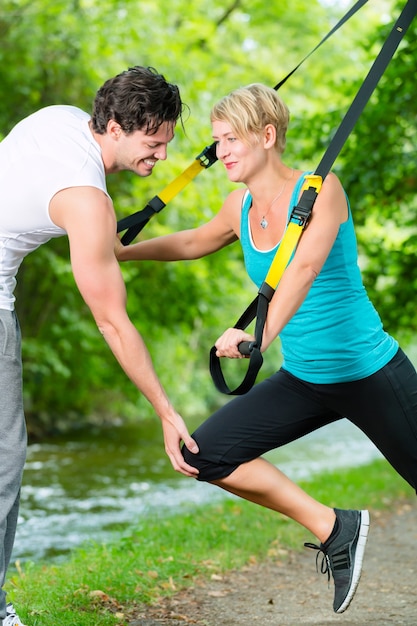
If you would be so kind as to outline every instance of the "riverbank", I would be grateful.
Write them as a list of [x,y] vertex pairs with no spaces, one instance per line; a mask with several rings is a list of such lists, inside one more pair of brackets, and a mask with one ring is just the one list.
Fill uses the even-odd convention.
[[[349,622],[355,605],[343,616],[332,616],[332,593],[323,577],[316,577],[313,556],[302,551],[303,542],[311,540],[306,531],[282,517],[240,500],[230,500],[203,507],[185,507],[181,515],[147,519],[118,541],[105,545],[91,545],[75,551],[71,559],[61,564],[17,565],[17,570],[9,584],[10,596],[28,626],[146,626],[154,624],[202,624],[209,626],[244,625],[250,622],[238,621],[242,596],[251,591],[260,600],[282,588],[286,598],[291,589],[306,619],[310,619],[322,607],[327,619],[336,619],[345,624],[360,622]],[[366,466],[324,474],[304,484],[312,495],[332,506],[351,508],[370,508],[374,519],[388,519],[401,500],[405,507],[414,494],[382,459]],[[200,617],[179,611],[176,621],[175,607],[181,607],[181,598],[187,598],[197,611],[204,605],[203,597],[215,599],[220,615],[224,615],[221,600],[230,596],[235,621],[207,621],[215,607],[208,606],[208,616],[201,612]],[[294,559],[308,559],[301,564],[303,573],[293,580],[286,575],[294,569]],[[303,621],[298,617],[292,621],[261,621],[261,625],[273,624],[332,623]],[[312,607],[299,598],[313,589],[315,594]],[[381,569],[393,566],[384,557],[384,540],[381,546],[382,558],[378,559]],[[269,567],[272,577],[280,575],[272,586],[262,579]],[[271,597],[270,611],[281,604],[276,595]],[[363,623],[371,623],[369,614]],[[388,559],[396,561],[391,551]],[[409,623],[396,620],[393,624]],[[383,590],[380,585],[375,592]]]
[[[224,499],[227,495],[210,485],[188,479],[174,472],[163,447],[160,423],[156,419],[102,433],[80,432],[76,435],[29,446],[22,489],[18,528],[12,560],[60,562],[68,558],[71,552],[93,536],[97,542],[108,543],[143,518],[172,514],[183,510],[191,502],[196,506],[205,506]],[[382,457],[366,436],[347,420],[340,420],[266,455],[269,460],[295,481],[305,480],[324,471],[332,471],[344,467],[361,466]]]

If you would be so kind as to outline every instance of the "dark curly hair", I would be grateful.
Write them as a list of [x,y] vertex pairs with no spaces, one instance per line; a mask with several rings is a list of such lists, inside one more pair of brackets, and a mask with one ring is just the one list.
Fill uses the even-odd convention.
[[167,82],[164,76],[160,74],[152,67],[135,66],[106,81],[96,94],[93,105],[92,120],[92,126],[94,131],[99,134],[105,134],[109,120],[113,119],[119,124],[124,132],[128,134],[141,129],[148,134],[155,134],[164,122],[171,122],[175,124],[182,116],[184,106],[181,100],[179,89],[176,85]]

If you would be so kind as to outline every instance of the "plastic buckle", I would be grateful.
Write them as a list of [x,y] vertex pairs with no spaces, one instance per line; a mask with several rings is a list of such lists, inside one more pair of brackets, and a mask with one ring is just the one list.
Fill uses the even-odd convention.
[[270,302],[275,292],[275,289],[265,281],[264,281],[261,285],[258,291],[258,294],[263,296],[269,302]]
[[159,196],[155,196],[147,203],[147,207],[149,207],[156,213],[160,212],[166,205],[167,204],[163,202]]
[[[302,197],[300,200],[299,204],[294,207],[293,208],[290,218],[290,221],[294,223],[303,228],[305,227],[307,223],[310,218],[314,201],[317,195],[314,192],[314,197],[312,202],[310,201],[311,195],[306,206],[303,206],[302,201],[301,203]],[[303,195],[309,192],[307,191],[302,193]]]
[[289,221],[296,222],[299,226],[304,228],[310,218],[313,206],[319,192],[322,186],[322,177],[314,174],[309,174],[305,176],[305,181],[302,188],[302,192],[298,204],[293,209]]
[[205,149],[195,158],[200,160],[202,165],[207,169],[212,165],[218,160],[216,153],[216,141]]

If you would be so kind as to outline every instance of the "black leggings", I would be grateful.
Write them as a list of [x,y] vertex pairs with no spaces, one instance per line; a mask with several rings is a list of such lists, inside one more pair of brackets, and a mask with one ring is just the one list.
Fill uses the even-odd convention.
[[199,481],[213,481],[228,476],[241,464],[257,458],[268,451],[282,446],[340,418],[347,418],[364,432],[396,470],[413,488],[417,489],[417,373],[407,357],[400,349],[392,360],[383,368],[371,376],[352,382],[332,384],[315,384],[304,382],[282,369],[266,380],[256,385],[246,394],[233,399],[204,422],[193,435],[201,451],[196,455],[183,448],[184,459],[191,465],[199,469]]

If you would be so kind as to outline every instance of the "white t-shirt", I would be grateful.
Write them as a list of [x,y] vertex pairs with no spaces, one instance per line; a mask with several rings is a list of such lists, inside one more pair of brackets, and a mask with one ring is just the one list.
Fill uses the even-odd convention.
[[99,145],[94,139],[88,125],[89,115],[76,107],[59,105],[44,108],[19,122],[0,144],[0,309],[13,310],[15,298],[13,294],[18,269],[24,257],[51,238],[64,235],[65,231],[54,224],[49,215],[49,204],[54,195],[62,189],[78,186],[92,186],[100,189],[107,194],[104,166]]

